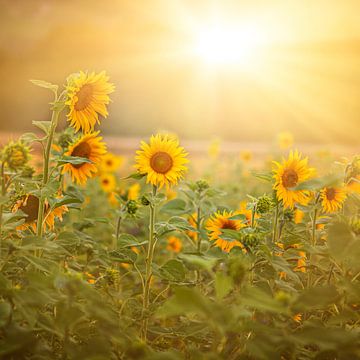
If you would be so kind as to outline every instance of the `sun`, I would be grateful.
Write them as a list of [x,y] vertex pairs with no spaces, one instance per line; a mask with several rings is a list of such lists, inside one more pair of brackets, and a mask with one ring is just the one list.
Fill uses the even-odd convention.
[[204,27],[198,30],[195,37],[194,51],[197,56],[205,63],[209,65],[250,65],[256,58],[260,56],[260,51],[264,44],[265,38],[260,28],[253,25],[238,25],[234,26],[216,23]]

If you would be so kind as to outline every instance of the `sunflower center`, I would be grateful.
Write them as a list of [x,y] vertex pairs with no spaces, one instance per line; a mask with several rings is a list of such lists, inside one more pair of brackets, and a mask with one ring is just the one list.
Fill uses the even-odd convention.
[[101,182],[105,185],[108,185],[109,184],[109,180],[107,179],[105,179]]
[[336,194],[336,190],[333,188],[328,188],[326,191],[326,196],[327,200],[329,200],[330,201],[335,199]]
[[298,176],[296,172],[292,169],[288,169],[286,170],[285,170],[283,175],[282,176],[282,183],[285,188],[290,188],[296,186],[296,185],[298,181]]
[[91,103],[93,92],[93,88],[91,84],[84,84],[81,88],[77,93],[76,95],[78,99],[78,100],[74,106],[75,110],[79,111],[83,110]]
[[173,164],[173,160],[171,156],[168,153],[164,152],[157,152],[151,157],[150,161],[150,165],[153,170],[158,173],[163,174],[167,173],[172,168]]
[[[81,143],[74,148],[71,154],[71,156],[84,158],[89,159],[90,157],[91,152],[91,148],[89,144],[86,142],[82,142],[84,143]],[[73,164],[72,166],[76,168],[78,168],[82,167],[85,163],[80,163],[82,164]]]
[[27,216],[25,220],[26,223],[30,223],[36,220],[37,220],[38,216],[39,200],[38,198],[32,195],[29,195],[26,201],[23,205],[20,206],[20,210],[24,212]]
[[107,160],[106,163],[108,166],[112,166],[113,164],[112,160]]
[[231,220],[227,220],[227,222],[226,220],[222,226],[222,230],[223,229],[238,230],[236,226],[236,223],[235,222]]

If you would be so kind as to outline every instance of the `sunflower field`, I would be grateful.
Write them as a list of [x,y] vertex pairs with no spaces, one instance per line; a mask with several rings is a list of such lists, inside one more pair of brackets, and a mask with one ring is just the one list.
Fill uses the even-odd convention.
[[[108,117],[108,106],[115,88],[106,73],[79,72],[68,76],[64,88],[41,80],[32,80],[32,84],[52,93],[51,121],[33,121],[35,132],[27,133],[3,146],[0,153],[1,175],[0,220],[0,359],[7,359],[259,359],[360,359],[360,156],[336,158],[322,154],[312,154],[309,158],[293,147],[291,134],[281,134],[279,141],[284,150],[264,159],[255,171],[251,165],[252,152],[244,151],[236,158],[220,161],[218,154],[220,144],[215,141],[209,150],[209,163],[200,170],[175,134],[158,133],[141,142],[131,158],[109,152],[101,134],[101,122]],[[60,131],[57,122],[61,115],[67,115],[68,127]]]

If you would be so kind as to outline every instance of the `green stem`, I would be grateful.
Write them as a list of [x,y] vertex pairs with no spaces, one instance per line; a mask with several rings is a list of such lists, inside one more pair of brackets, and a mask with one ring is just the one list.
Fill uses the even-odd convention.
[[272,241],[274,245],[277,241],[277,232],[278,226],[279,209],[279,204],[277,204],[275,210],[273,226],[273,232]]
[[[311,244],[313,248],[316,246],[316,222],[317,218],[318,210],[316,207],[316,206],[318,199],[316,199],[315,203],[315,207],[312,219],[312,227],[311,240]],[[312,251],[309,256],[309,265],[308,278],[308,282],[307,286],[310,287],[312,284],[312,268],[313,262]]]
[[[61,110],[55,108],[52,113],[51,123],[49,133],[47,138],[47,142],[46,147],[44,151],[43,177],[42,185],[42,189],[48,184],[49,178],[50,154],[54,136],[58,121]],[[37,227],[37,236],[42,238],[43,232],[43,221],[45,206],[45,200],[47,199],[40,195],[38,212]],[[56,101],[58,101],[57,96],[56,97]]]
[[200,204],[197,209],[197,217],[196,221],[197,233],[197,250],[199,254],[201,251],[201,231],[200,233],[201,227],[201,211]]
[[117,249],[117,245],[120,235],[120,231],[122,218],[121,214],[120,214],[117,220],[116,231],[116,233],[113,244],[113,249],[115,250]]
[[256,204],[252,207],[251,220],[251,227],[254,228],[255,226],[255,217],[257,205]]
[[[142,313],[143,317],[142,330],[142,337],[145,342],[147,338],[148,320],[148,316],[147,312],[149,308],[150,289],[152,274],[152,264],[155,248],[155,239],[154,235],[155,231],[155,221],[156,207],[152,200],[150,204],[150,211],[149,234],[149,242],[147,248],[145,275],[145,282],[143,294],[143,309]],[[152,190],[153,198],[156,196],[157,191],[157,187],[154,185]]]

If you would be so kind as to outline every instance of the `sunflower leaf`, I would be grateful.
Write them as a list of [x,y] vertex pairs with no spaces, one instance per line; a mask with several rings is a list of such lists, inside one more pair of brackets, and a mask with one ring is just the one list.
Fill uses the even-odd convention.
[[51,121],[33,121],[32,124],[41,130],[47,135],[49,135],[51,125]]
[[56,93],[58,89],[58,85],[52,84],[48,82],[41,80],[39,80],[31,79],[30,82],[35,85],[44,88],[49,89],[54,92]]
[[69,156],[63,156],[62,158],[58,160],[58,165],[64,165],[69,163],[75,165],[80,165],[86,163],[94,163],[89,159],[81,157]]

